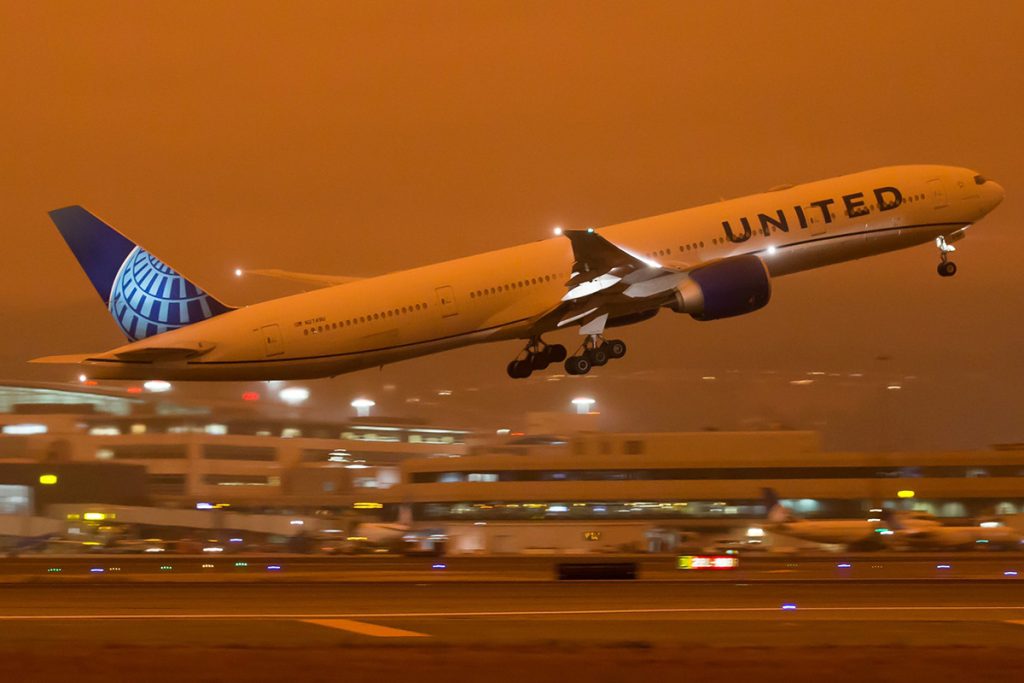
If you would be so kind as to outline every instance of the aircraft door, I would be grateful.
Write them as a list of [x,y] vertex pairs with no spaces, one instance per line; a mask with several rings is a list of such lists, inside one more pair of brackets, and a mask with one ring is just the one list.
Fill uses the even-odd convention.
[[265,354],[268,357],[279,355],[283,353],[283,342],[278,324],[272,324],[261,327],[260,332],[263,339]]
[[458,314],[453,288],[449,286],[436,287],[437,302],[441,311],[442,317],[450,317]]
[[948,204],[948,198],[945,186],[941,178],[935,178],[929,180],[927,184],[929,197],[935,209],[947,208]]

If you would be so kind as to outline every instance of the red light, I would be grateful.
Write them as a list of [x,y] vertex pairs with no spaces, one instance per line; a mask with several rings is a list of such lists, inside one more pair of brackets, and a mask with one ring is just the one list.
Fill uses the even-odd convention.
[[134,394],[139,394],[143,391],[142,387],[132,386],[134,387],[128,387],[126,390],[127,393]]
[[738,558],[731,556],[719,556],[697,555],[695,556],[682,556],[678,557],[677,568],[685,570],[728,570],[738,568]]
[[260,399],[260,395],[256,392],[252,391],[248,391],[243,393],[241,397],[243,401],[257,401]]
[[83,382],[84,385],[89,386],[95,386],[99,383],[95,380],[87,380]]

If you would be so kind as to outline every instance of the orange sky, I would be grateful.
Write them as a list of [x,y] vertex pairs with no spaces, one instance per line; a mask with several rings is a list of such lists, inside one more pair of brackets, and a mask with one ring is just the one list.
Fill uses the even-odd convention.
[[[117,331],[45,215],[48,209],[81,202],[228,301],[244,302],[286,291],[276,284],[238,284],[229,273],[237,265],[368,275],[542,238],[553,225],[603,225],[796,182],[894,163],[944,163],[974,167],[1007,187],[1006,202],[959,246],[957,278],[942,281],[934,274],[935,254],[926,247],[779,280],[770,307],[747,318],[704,325],[665,312],[649,324],[622,331],[631,355],[593,378],[571,382],[509,382],[503,372],[515,345],[488,346],[309,385],[323,410],[358,393],[372,393],[387,411],[493,427],[516,421],[524,409],[561,409],[582,388],[598,397],[612,427],[674,429],[753,426],[773,421],[825,429],[836,445],[878,446],[876,421],[885,418],[889,445],[969,445],[1024,439],[1020,309],[1024,299],[1023,135],[1024,4],[1007,2],[818,3],[469,2],[461,3],[2,2],[0,10],[0,192],[5,247],[0,268],[6,337],[0,348],[0,374],[9,378],[65,379],[65,372],[22,364],[33,355],[99,350],[121,343]],[[871,381],[800,393],[787,380],[815,370],[869,373]],[[917,384],[892,405],[880,402],[876,384],[911,374]],[[438,387],[455,390],[445,406],[430,398]],[[732,378],[711,389],[698,378],[708,374]],[[241,387],[204,387],[192,391],[236,393]]]

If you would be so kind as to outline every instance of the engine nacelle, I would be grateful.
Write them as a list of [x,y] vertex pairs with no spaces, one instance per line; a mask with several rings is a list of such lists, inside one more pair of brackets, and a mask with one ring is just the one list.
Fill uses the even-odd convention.
[[771,289],[770,276],[763,261],[755,255],[745,255],[726,259],[692,270],[687,278],[677,288],[674,301],[667,306],[676,313],[686,313],[698,320],[712,320],[736,316],[752,312],[765,306],[770,301]]

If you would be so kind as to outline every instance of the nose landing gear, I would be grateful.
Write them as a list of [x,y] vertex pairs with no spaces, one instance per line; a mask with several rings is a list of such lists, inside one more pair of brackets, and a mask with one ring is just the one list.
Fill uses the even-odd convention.
[[955,247],[947,243],[944,236],[939,236],[936,240],[936,245],[940,252],[940,263],[937,267],[938,274],[942,277],[951,277],[957,273],[957,266],[953,261],[949,260],[949,254],[955,251]]

